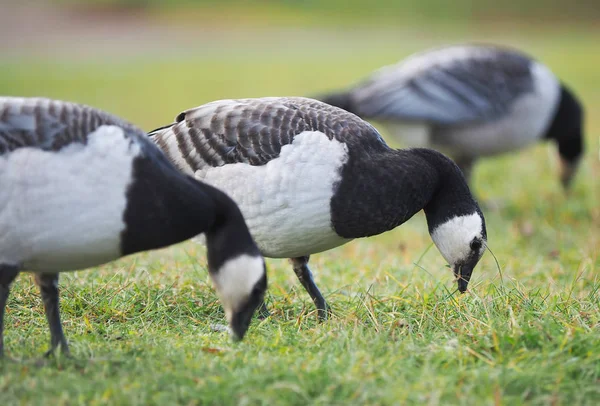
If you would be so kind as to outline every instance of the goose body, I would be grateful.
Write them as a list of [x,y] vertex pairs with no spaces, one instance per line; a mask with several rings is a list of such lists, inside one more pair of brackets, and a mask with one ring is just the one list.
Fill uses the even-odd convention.
[[[474,215],[454,237],[445,231],[436,243],[454,238],[463,251],[458,256],[458,249],[441,253],[456,256],[456,263],[468,261],[471,270],[481,256],[486,237],[483,217],[459,169],[451,160],[439,153],[428,149],[391,150],[372,126],[351,113],[311,99],[270,97],[266,98],[215,101],[183,112],[176,118],[176,122],[151,132],[150,137],[179,169],[227,192],[240,207],[255,241],[265,256],[291,259],[296,273],[324,317],[326,304],[315,284],[307,264],[310,255],[339,246],[353,239],[375,235],[395,228],[425,207],[431,233],[450,220]],[[482,243],[472,254],[466,240],[476,239]]]
[[[235,333],[239,338],[243,337],[250,318],[267,287],[264,262],[250,235],[239,210],[233,201],[222,192],[183,174],[169,162],[141,130],[116,117],[90,107],[48,99],[0,97],[0,249],[0,356],[3,350],[2,319],[11,283],[20,271],[34,272],[41,290],[52,335],[52,349],[59,345],[68,351],[58,316],[58,273],[96,266],[133,253],[168,246],[204,232],[207,236],[209,269]],[[229,243],[226,239],[235,239],[236,244]]]
[[307,131],[296,135],[290,144],[282,146],[279,156],[262,165],[250,165],[239,163],[215,167],[205,166],[196,171],[197,178],[228,192],[244,209],[245,219],[257,237],[257,243],[264,255],[275,258],[292,258],[324,251],[338,246],[350,240],[337,234],[334,229],[322,225],[331,223],[330,207],[322,203],[331,200],[333,187],[342,179],[339,170],[347,159],[347,147],[336,139],[330,140],[319,132]]
[[435,49],[416,54],[394,65],[383,67],[361,82],[343,91],[324,95],[318,99],[352,112],[367,120],[376,120],[393,136],[410,146],[430,147],[446,153],[454,158],[467,175],[476,159],[518,150],[539,141],[552,140],[557,143],[563,168],[561,180],[565,188],[569,185],[583,150],[582,124],[583,110],[575,95],[543,64],[518,51],[489,45],[460,45]]

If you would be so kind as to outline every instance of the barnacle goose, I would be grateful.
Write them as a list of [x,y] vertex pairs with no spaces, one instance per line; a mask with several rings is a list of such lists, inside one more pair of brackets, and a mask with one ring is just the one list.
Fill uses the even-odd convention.
[[0,357],[3,353],[3,321],[10,285],[21,270],[33,272],[40,289],[51,334],[50,356],[59,345],[64,353],[70,352],[61,325],[59,310],[58,272],[96,266],[132,253],[168,246],[204,232],[207,237],[208,268],[226,313],[234,338],[241,339],[247,330],[252,315],[261,301],[266,288],[266,274],[264,261],[251,236],[236,204],[223,192],[183,174],[169,162],[156,146],[148,140],[144,132],[119,118],[86,106],[51,99],[0,97],[0,247]]
[[[294,271],[316,305],[321,319],[326,318],[327,305],[315,283],[308,267],[309,256],[338,246],[357,238],[376,235],[395,228],[424,208],[431,236],[441,253],[454,269],[460,291],[465,291],[473,270],[483,253],[487,238],[484,218],[478,205],[472,196],[462,173],[455,163],[442,154],[430,149],[392,150],[372,126],[351,113],[312,99],[292,97],[268,97],[264,98],[216,101],[183,112],[176,117],[176,122],[150,132],[150,137],[176,166],[184,172],[225,191],[238,203],[253,237],[264,256],[291,259]],[[267,312],[263,305],[260,313]]]
[[391,134],[410,146],[426,146],[445,152],[453,158],[469,179],[473,163],[480,157],[490,156],[520,149],[538,141],[551,140],[557,144],[561,165],[560,181],[567,191],[584,150],[583,124],[584,109],[574,93],[554,75],[547,66],[516,50],[490,45],[467,44],[439,48],[416,54],[395,65],[383,67],[361,82],[343,91],[317,96],[318,99],[356,114],[364,119],[377,121]]

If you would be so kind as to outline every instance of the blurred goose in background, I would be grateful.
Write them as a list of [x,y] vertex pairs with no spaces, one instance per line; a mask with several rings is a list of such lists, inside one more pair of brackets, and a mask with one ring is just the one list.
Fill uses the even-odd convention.
[[[327,304],[316,285],[308,265],[310,255],[336,247],[358,238],[376,235],[400,226],[423,208],[432,239],[445,259],[453,268],[461,292],[465,291],[473,270],[483,253],[487,237],[484,218],[478,205],[472,196],[462,173],[455,163],[441,153],[428,149],[395,150],[390,148],[372,126],[349,112],[312,99],[291,97],[269,97],[265,98],[215,101],[183,112],[176,117],[175,122],[150,132],[150,137],[176,166],[184,172],[223,190],[237,202],[262,253],[267,257],[291,259],[294,271],[316,305],[320,319],[327,317]],[[269,314],[263,305],[261,314]]]
[[577,97],[544,65],[517,51],[490,45],[462,45],[435,49],[413,55],[397,64],[381,68],[365,80],[343,91],[317,96],[320,100],[356,114],[364,119],[377,121],[393,136],[410,146],[426,146],[442,151],[453,158],[469,180],[473,164],[479,157],[490,156],[520,149],[538,141],[551,140],[557,144],[561,165],[560,180],[566,191],[570,185],[583,152],[583,108]]
[[237,205],[222,192],[183,174],[171,164],[141,130],[114,116],[86,106],[48,99],[0,97],[0,266],[0,356],[3,355],[3,319],[11,283],[21,270],[33,272],[40,289],[51,334],[50,355],[59,345],[64,354],[70,352],[61,325],[59,309],[58,272],[96,266],[129,254],[167,246],[203,233],[207,236],[208,268],[226,312],[234,338],[242,339],[266,289],[266,275],[264,261],[252,239]]

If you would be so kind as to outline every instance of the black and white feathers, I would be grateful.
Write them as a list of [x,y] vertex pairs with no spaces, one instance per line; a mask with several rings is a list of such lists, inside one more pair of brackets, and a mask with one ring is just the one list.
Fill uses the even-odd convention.
[[67,349],[58,318],[57,272],[81,269],[101,264],[135,252],[168,246],[204,232],[207,236],[209,270],[235,334],[240,338],[244,335],[250,319],[266,288],[264,260],[253,242],[237,205],[222,192],[183,174],[173,166],[140,129],[116,117],[89,107],[50,99],[0,97],[0,246],[0,310],[3,314],[10,284],[20,270],[34,272],[40,284],[52,333],[52,348],[61,345]]
[[[307,265],[309,255],[339,246],[355,238],[371,236],[390,230],[403,223],[420,210],[425,208],[431,233],[442,253],[453,266],[465,263],[472,268],[481,256],[486,237],[483,217],[458,167],[442,154],[427,149],[391,150],[374,128],[353,114],[312,99],[271,97],[267,98],[215,101],[179,114],[174,123],[151,132],[150,136],[171,161],[183,171],[227,192],[239,205],[255,240],[264,256],[292,258],[296,273],[324,316],[325,303],[314,283]],[[481,243],[473,251],[469,245],[474,239]]]
[[571,91],[557,79],[546,66],[517,51],[489,45],[462,45],[436,49],[416,54],[395,65],[383,67],[361,82],[341,92],[324,95],[318,98],[327,103],[343,108],[364,118],[378,121],[394,136],[411,146],[427,146],[450,154],[468,175],[474,159],[519,149],[539,140],[550,139],[557,143],[563,169],[561,179],[565,188],[569,185],[583,150],[583,108]]

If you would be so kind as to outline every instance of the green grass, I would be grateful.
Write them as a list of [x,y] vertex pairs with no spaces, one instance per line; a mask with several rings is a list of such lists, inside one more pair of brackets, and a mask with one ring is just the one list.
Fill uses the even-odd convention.
[[[453,296],[452,274],[431,242],[422,213],[392,233],[353,242],[310,259],[318,283],[335,313],[330,321],[318,325],[314,307],[285,260],[269,260],[269,303],[273,316],[265,321],[254,321],[244,342],[233,345],[224,333],[212,331],[211,324],[222,323],[224,317],[207,275],[203,248],[191,243],[127,258],[86,272],[62,274],[62,317],[75,359],[57,358],[40,367],[33,362],[0,364],[0,404],[291,404],[535,404],[595,404],[600,402],[600,182],[599,141],[600,123],[600,57],[593,33],[534,27],[530,31],[496,32],[489,28],[476,38],[518,45],[544,60],[580,94],[587,107],[587,154],[569,197],[559,187],[554,147],[542,144],[523,152],[482,162],[476,169],[475,192],[485,200],[501,199],[507,204],[501,211],[486,211],[489,244],[499,263],[487,252],[474,274],[469,295]],[[155,55],[116,56],[108,62],[99,57],[61,61],[34,57],[0,61],[0,94],[48,96],[88,103],[121,115],[148,129],[169,122],[180,110],[218,98],[275,95],[305,95],[344,85],[383,65],[424,47],[475,36],[458,29],[447,33],[432,32],[417,38],[418,28],[401,32],[355,31],[347,42],[336,33],[283,33],[273,37],[261,32],[203,41],[193,50],[157,50]],[[16,283],[7,310],[5,340],[9,355],[36,360],[48,346],[48,333],[39,296],[30,276],[23,273]]]

